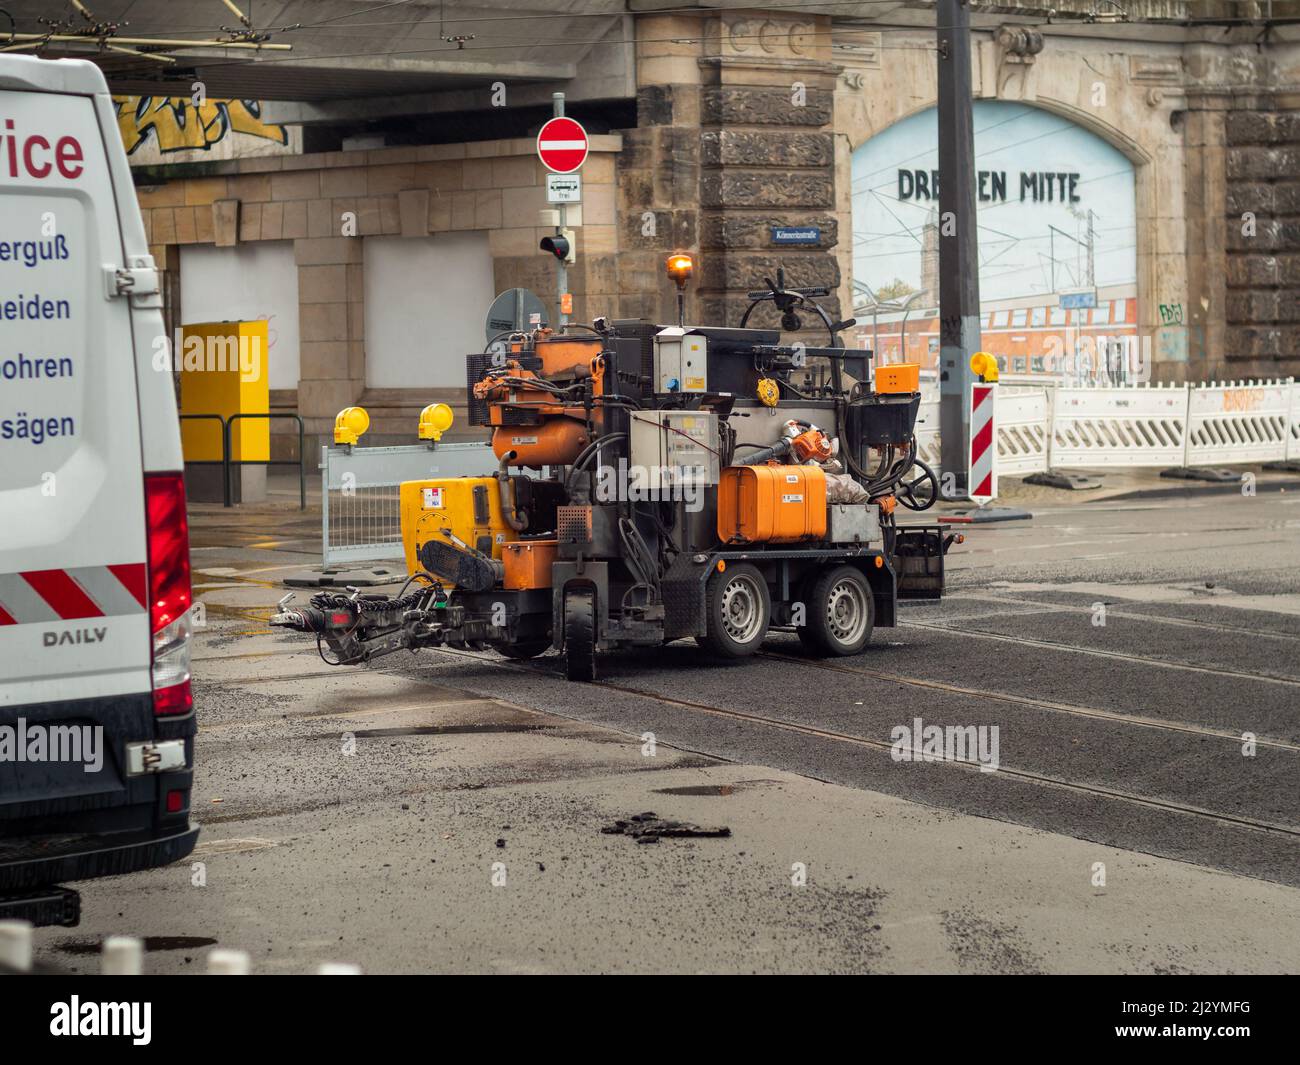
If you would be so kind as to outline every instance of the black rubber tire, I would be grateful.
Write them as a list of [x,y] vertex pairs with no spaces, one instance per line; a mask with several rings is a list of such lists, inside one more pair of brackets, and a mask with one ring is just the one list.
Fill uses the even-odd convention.
[[[766,582],[757,568],[748,563],[728,564],[724,571],[713,573],[707,582],[705,598],[706,634],[696,640],[708,651],[720,657],[737,659],[752,655],[760,648],[767,634],[771,618],[771,601]],[[742,593],[751,598],[750,608],[756,616],[744,618],[744,627],[753,633],[742,639],[729,630],[728,619],[724,614],[724,608],[728,603],[728,589],[734,587],[733,595]],[[734,629],[736,619],[732,618],[730,629]]]
[[518,660],[526,660],[534,658],[546,652],[551,646],[551,641],[531,641],[508,645],[502,644],[494,645],[494,649],[507,658]]
[[[841,657],[859,654],[870,641],[874,625],[874,598],[867,578],[856,567],[841,565],[821,571],[811,585],[806,602],[806,623],[798,632],[805,646],[816,653],[827,656]],[[850,620],[840,606],[851,600],[856,602],[856,610],[865,615],[864,620]]]
[[567,680],[587,683],[595,679],[596,635],[596,604],[594,592],[578,590],[566,593],[564,604],[564,649]]

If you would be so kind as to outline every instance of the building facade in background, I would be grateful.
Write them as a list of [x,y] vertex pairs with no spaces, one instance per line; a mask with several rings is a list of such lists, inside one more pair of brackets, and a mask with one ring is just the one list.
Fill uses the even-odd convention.
[[[575,12],[480,0],[467,5],[332,4],[329,20],[275,18],[293,52],[238,56],[200,50],[176,78],[124,56],[99,57],[111,81],[155,256],[166,272],[170,324],[240,318],[268,320],[273,405],[302,413],[313,436],[328,435],[336,410],[360,401],[372,412],[371,443],[412,441],[418,409],[434,399],[463,403],[463,356],[484,344],[486,307],[498,292],[521,285],[556,303],[554,261],[538,249],[547,195],[533,140],[558,90],[592,135],[580,208],[569,208],[579,256],[569,273],[576,322],[602,315],[670,319],[675,310],[662,259],[676,249],[699,256],[687,316],[709,324],[736,324],[749,291],[782,266],[791,285],[827,285],[841,316],[857,315],[853,341],[895,359],[935,360],[938,247],[934,10],[928,5],[635,4],[595,0]],[[1039,8],[1012,0],[988,15],[975,8],[973,55],[983,341],[1011,373],[1166,381],[1287,376],[1300,368],[1300,51],[1296,26],[1263,25],[1255,4],[1130,0],[1121,6],[1136,23],[1082,20],[1097,4],[1063,0],[1050,24]],[[209,25],[208,4],[131,3],[133,34]],[[35,2],[12,5],[20,29],[43,13]]]

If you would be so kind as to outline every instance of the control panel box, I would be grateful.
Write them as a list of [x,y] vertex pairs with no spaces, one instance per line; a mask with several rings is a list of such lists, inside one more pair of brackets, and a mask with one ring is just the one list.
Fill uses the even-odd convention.
[[708,387],[707,358],[707,340],[705,336],[679,327],[668,327],[654,336],[654,367],[655,389],[656,393],[705,393]]
[[719,477],[719,428],[717,415],[710,411],[635,411],[630,418],[629,478],[635,477],[648,488],[658,489],[681,485],[698,486],[717,485]]

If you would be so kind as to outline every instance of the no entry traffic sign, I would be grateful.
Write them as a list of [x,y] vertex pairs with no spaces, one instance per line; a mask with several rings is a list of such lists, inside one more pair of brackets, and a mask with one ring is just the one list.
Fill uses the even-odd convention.
[[587,133],[579,123],[567,117],[556,117],[546,122],[539,132],[537,140],[537,153],[543,164],[554,173],[567,174],[577,171],[584,163],[588,153],[589,145]]

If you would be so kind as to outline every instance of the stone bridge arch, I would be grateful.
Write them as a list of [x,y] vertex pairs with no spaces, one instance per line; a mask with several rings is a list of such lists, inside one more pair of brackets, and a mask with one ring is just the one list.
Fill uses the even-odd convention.
[[[1102,139],[1133,163],[1138,333],[1151,339],[1156,378],[1182,378],[1188,357],[1188,327],[1162,325],[1160,306],[1184,308],[1188,295],[1184,199],[1185,149],[1180,124],[1182,61],[1179,45],[1091,38],[1076,31],[1058,34],[1044,26],[1046,45],[1029,63],[1005,52],[991,28],[973,31],[973,98],[1022,103],[1059,116]],[[851,160],[854,150],[899,122],[936,106],[936,67],[933,31],[905,28],[868,29],[835,23],[833,59],[842,68],[835,91],[836,211],[841,233],[853,233]],[[843,239],[836,250],[842,277],[841,306],[852,308],[853,241]]]

